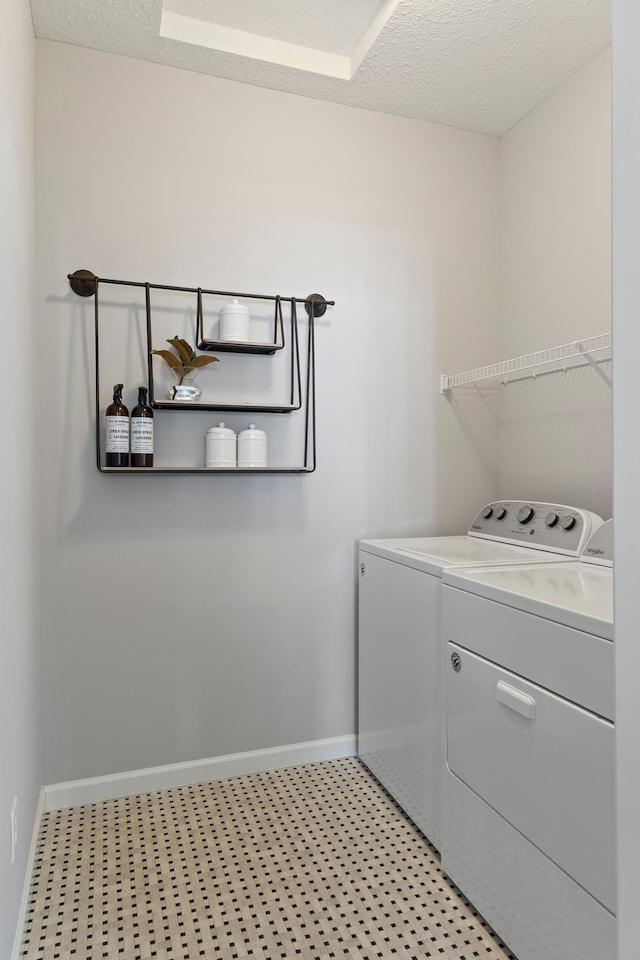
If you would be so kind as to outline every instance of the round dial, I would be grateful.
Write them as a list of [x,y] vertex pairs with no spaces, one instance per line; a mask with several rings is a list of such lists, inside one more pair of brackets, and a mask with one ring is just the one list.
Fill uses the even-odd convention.
[[505,518],[507,514],[507,511],[505,507],[498,507],[496,510],[495,515],[497,520],[501,520]]
[[558,513],[551,512],[546,515],[545,520],[545,525],[550,528],[556,526],[559,520]]
[[531,521],[534,516],[534,512],[533,508],[529,506],[525,506],[520,509],[517,514],[518,523],[525,524]]
[[561,522],[562,529],[569,531],[575,526],[576,522],[576,517],[570,515],[563,518]]
[[493,507],[491,506],[486,506],[481,512],[481,516],[485,519],[489,519],[493,514]]

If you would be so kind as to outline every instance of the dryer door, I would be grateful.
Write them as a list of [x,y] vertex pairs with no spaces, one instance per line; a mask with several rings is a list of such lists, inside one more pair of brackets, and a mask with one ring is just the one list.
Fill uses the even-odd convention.
[[448,642],[445,675],[447,763],[451,771],[473,791],[610,910],[615,912],[614,761],[614,725],[456,645]]

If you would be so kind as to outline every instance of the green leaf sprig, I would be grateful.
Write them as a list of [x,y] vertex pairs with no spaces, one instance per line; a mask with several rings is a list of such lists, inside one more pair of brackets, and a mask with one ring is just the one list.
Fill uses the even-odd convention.
[[185,377],[189,375],[194,370],[218,361],[217,357],[211,356],[197,355],[191,345],[185,340],[176,335],[166,341],[176,350],[176,354],[167,349],[153,350],[152,353],[162,357],[178,379],[178,384],[182,384]]

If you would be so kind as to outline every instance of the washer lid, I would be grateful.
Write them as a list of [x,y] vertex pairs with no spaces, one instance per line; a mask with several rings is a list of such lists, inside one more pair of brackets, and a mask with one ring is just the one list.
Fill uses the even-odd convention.
[[553,564],[500,567],[445,571],[443,575],[443,583],[477,595],[613,641],[613,571],[609,568],[574,562]]
[[422,570],[436,576],[441,576],[443,569],[450,567],[488,565],[557,563],[559,559],[558,553],[547,551],[534,550],[525,546],[463,535],[461,536],[368,540],[359,542],[361,550]]

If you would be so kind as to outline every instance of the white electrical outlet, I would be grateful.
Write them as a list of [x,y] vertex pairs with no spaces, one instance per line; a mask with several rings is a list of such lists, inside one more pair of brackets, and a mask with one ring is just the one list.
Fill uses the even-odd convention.
[[11,837],[11,863],[15,863],[16,850],[18,843],[18,798],[14,797],[11,809],[10,817]]

